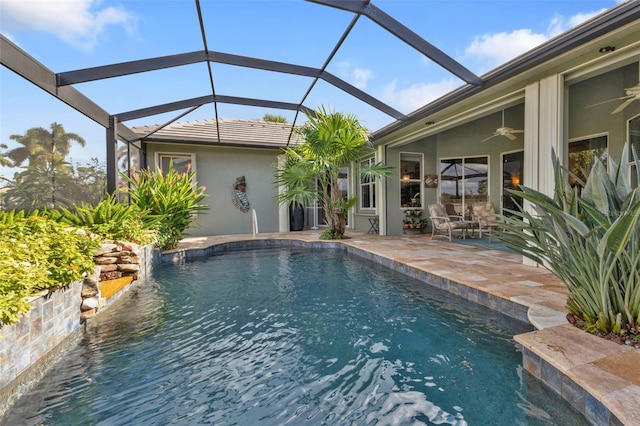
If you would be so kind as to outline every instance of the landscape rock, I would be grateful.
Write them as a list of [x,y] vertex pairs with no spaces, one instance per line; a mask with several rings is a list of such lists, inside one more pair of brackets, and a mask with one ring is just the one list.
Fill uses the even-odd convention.
[[99,306],[100,302],[100,301],[98,297],[91,297],[84,299],[81,306],[81,311],[85,311],[97,308]]

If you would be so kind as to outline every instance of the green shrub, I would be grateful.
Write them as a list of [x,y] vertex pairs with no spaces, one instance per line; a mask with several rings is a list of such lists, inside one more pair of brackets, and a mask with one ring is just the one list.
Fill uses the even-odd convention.
[[41,290],[58,288],[79,280],[94,269],[93,254],[99,244],[99,240],[93,240],[82,230],[67,227],[41,215],[36,212],[29,216],[13,212],[0,212],[0,252],[4,254],[0,259],[0,323],[5,324],[12,324],[31,308],[26,298],[35,295]]
[[161,170],[153,172],[148,170],[133,173],[131,177],[122,173],[122,177],[128,181],[130,187],[127,191],[130,196],[131,203],[135,205],[141,210],[148,211],[153,219],[158,221],[157,232],[158,245],[164,249],[172,249],[177,247],[178,243],[183,237],[184,232],[194,220],[194,212],[207,210],[208,206],[201,203],[205,196],[205,186],[197,187],[195,183],[195,172],[190,170],[186,173],[178,173],[170,162],[169,170],[164,175]]
[[99,235],[105,239],[127,241],[143,245],[154,243],[156,239],[156,233],[155,228],[158,224],[158,220],[139,208],[135,205],[127,205],[118,202],[115,195],[110,195],[96,205],[84,204],[75,207],[74,211],[64,208],[47,212],[47,215],[58,222],[81,228]]
[[[580,325],[591,333],[603,335],[613,334],[637,340],[640,336],[640,162],[635,158],[638,185],[633,189],[627,177],[628,147],[625,145],[620,165],[608,158],[608,169],[597,157],[585,184],[576,176],[561,168],[554,152],[555,180],[555,193],[553,198],[532,189],[522,186],[519,191],[511,191],[532,204],[533,213],[521,209],[505,219],[504,229],[500,231],[500,238],[521,254],[545,266],[563,281],[569,291],[567,308]],[[567,181],[570,176],[581,184],[572,188]]]

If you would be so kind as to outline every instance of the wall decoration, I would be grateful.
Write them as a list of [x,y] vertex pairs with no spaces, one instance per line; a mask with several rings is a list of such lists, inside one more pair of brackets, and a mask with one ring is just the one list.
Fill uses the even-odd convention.
[[241,212],[245,213],[249,211],[250,205],[246,195],[246,184],[245,177],[242,176],[235,179],[237,180],[233,183],[232,196],[232,201],[235,207],[239,209]]
[[438,177],[437,175],[433,175],[429,174],[431,175],[425,175],[424,181],[425,187],[426,188],[437,188],[438,184]]

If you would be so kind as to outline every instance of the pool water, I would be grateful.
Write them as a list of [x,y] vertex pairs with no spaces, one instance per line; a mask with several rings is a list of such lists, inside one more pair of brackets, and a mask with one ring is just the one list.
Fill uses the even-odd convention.
[[388,269],[337,250],[286,250],[238,251],[179,266],[161,266],[154,271],[153,277],[131,289],[119,302],[90,322],[79,344],[66,353],[29,394],[20,399],[4,419],[5,424],[82,425],[178,424],[273,425],[295,424],[366,425],[448,424],[457,425],[587,425],[586,421],[557,396],[542,388],[522,370],[522,354],[511,336],[531,330],[529,326],[443,292]]

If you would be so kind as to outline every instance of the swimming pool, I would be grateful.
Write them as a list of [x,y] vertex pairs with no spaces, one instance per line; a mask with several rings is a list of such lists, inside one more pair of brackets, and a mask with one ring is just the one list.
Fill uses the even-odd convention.
[[336,250],[306,250],[284,249],[235,252],[185,264],[159,267],[148,281],[136,286],[118,303],[90,323],[80,344],[69,352],[28,395],[20,399],[4,420],[8,424],[273,424],[386,424],[575,425],[589,424],[564,401],[528,378],[521,365],[522,356],[511,336],[531,329],[526,325],[375,264]]

